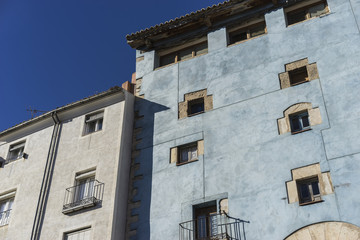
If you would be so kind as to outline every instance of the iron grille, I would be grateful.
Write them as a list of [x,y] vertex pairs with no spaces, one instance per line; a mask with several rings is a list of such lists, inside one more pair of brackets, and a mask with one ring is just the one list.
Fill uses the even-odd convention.
[[0,226],[3,226],[8,224],[9,222],[11,209],[9,209],[9,210],[1,212],[0,213]]
[[62,213],[68,213],[79,210],[85,208],[94,206],[101,203],[103,198],[104,187],[104,183],[102,183],[96,180],[92,180],[84,184],[80,184],[66,189],[63,208]]
[[249,223],[251,222],[228,216],[225,212],[220,214],[212,214],[209,216],[188,221],[179,224],[179,228],[180,232],[179,239],[182,240],[246,240],[245,229],[245,223]]

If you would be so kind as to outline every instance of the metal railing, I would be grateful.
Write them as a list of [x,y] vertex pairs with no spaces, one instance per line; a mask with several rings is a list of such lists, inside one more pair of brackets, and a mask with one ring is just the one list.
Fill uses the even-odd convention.
[[250,222],[228,216],[225,212],[220,214],[212,214],[206,217],[199,217],[196,219],[185,222],[179,224],[179,239],[182,240],[246,240],[245,229],[245,223],[250,223]]
[[0,213],[0,226],[3,226],[9,224],[10,215],[11,209],[9,209],[9,210],[1,212]]
[[67,188],[65,194],[64,203],[62,213],[68,213],[82,209],[87,207],[91,207],[101,203],[103,198],[104,187],[104,183],[102,183],[96,180],[91,180],[91,181],[71,187]]

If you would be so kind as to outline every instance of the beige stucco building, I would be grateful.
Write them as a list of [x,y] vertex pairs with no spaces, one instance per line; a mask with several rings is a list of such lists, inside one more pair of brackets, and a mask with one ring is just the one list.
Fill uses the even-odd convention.
[[126,208],[131,151],[134,97],[123,89],[116,87],[107,91],[51,111],[35,118],[17,125],[0,133],[0,155],[1,159],[0,178],[0,240],[38,239],[48,240],[53,239],[123,239],[125,234]]

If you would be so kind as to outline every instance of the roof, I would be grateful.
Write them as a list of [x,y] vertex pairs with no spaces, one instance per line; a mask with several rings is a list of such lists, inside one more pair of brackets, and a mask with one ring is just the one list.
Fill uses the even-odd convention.
[[170,31],[192,25],[196,22],[198,26],[202,25],[206,25],[210,28],[214,19],[210,18],[216,18],[220,16],[228,16],[235,13],[243,12],[251,8],[270,3],[274,5],[277,4],[277,0],[229,0],[223,2],[185,15],[145,29],[139,31],[126,36],[128,43],[131,47],[136,48],[142,47],[144,45],[149,45],[149,40],[158,40],[158,38],[152,39],[157,34],[167,33],[165,37],[171,35]]
[[16,125],[5,130],[1,132],[0,133],[0,137],[4,136],[10,133],[23,127],[28,126],[35,123],[47,118],[51,117],[53,113],[57,113],[71,109],[83,104],[85,104],[107,96],[121,92],[124,92],[123,88],[122,88],[118,86],[113,86],[115,87],[112,87],[108,90],[91,96],[87,97],[75,102],[57,108],[51,111],[45,113],[39,116],[23,122]]

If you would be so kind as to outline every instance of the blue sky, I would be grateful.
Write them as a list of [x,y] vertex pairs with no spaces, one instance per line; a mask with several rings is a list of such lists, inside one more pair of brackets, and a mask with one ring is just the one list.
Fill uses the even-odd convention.
[[106,90],[115,85],[121,85],[124,81],[131,80],[131,75],[135,70],[135,51],[127,45],[125,35],[134,32],[223,1],[215,0],[199,0],[195,1],[185,0],[180,1],[156,0],[149,1],[141,0],[135,1],[93,0],[0,0],[0,105],[1,109],[0,120],[0,132],[31,117],[31,113],[25,110],[29,108],[48,111],[60,106],[67,104]]

